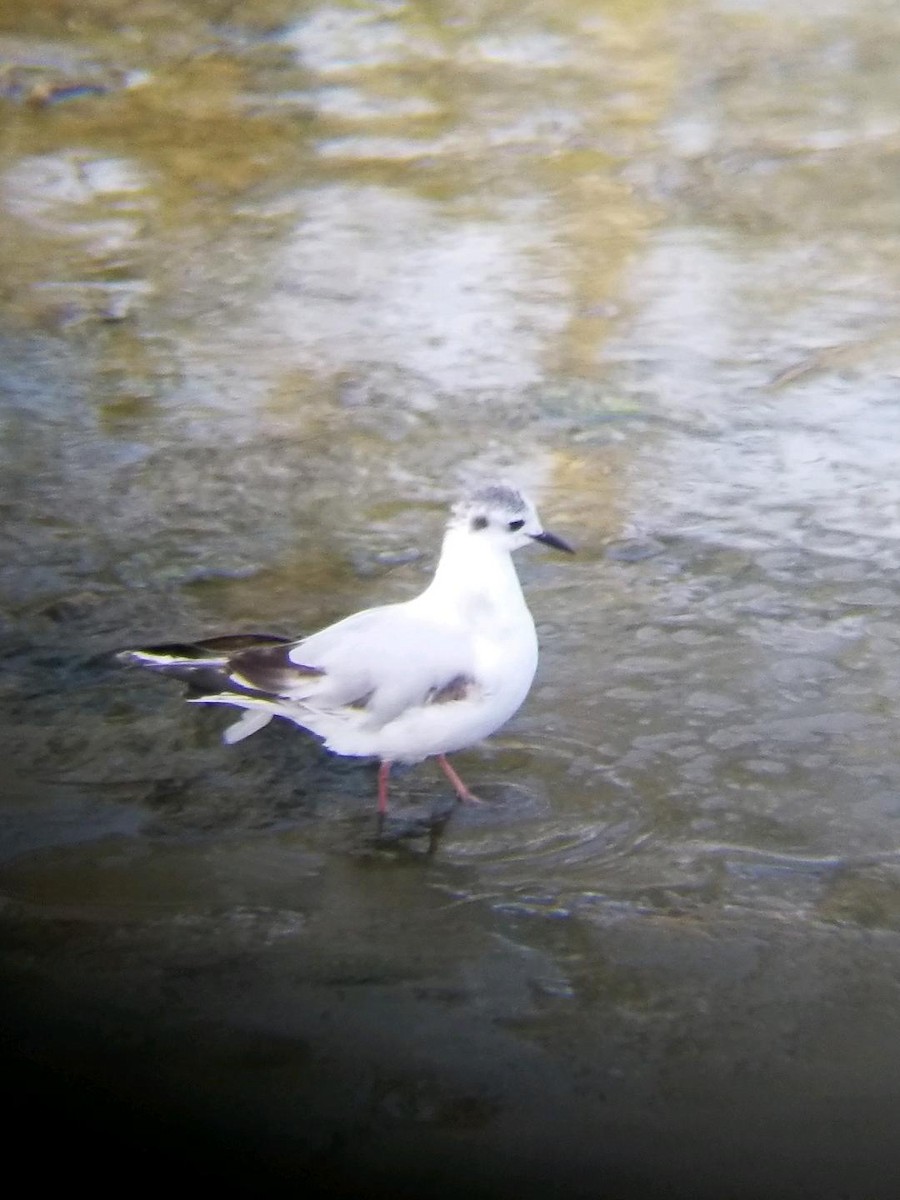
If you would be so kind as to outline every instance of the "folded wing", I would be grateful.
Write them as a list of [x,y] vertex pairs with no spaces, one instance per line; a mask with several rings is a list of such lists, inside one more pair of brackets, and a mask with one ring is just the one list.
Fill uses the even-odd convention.
[[472,677],[474,662],[472,640],[456,629],[422,619],[400,604],[370,609],[354,615],[306,639],[287,645],[249,647],[231,658],[229,678],[241,688],[249,688],[284,701],[302,704],[312,712],[334,716],[347,709],[357,716],[363,714],[366,727],[379,728],[413,706],[426,704],[453,683],[459,691],[459,679]]

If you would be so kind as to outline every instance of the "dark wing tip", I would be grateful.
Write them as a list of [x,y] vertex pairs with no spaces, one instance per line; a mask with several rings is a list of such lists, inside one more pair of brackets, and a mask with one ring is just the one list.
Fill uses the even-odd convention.
[[293,645],[296,639],[273,634],[251,633],[240,633],[213,637],[192,643],[197,647],[215,654],[236,654],[244,650],[261,647],[273,647],[287,645]]
[[261,646],[241,651],[229,660],[230,678],[241,685],[274,695],[283,695],[302,678],[313,678],[325,676],[325,672],[321,669],[294,662],[290,656],[297,642],[287,642],[276,645]]
[[141,665],[163,667],[167,662],[183,664],[195,661],[199,663],[211,659],[223,660],[250,648],[281,646],[285,644],[293,644],[290,639],[277,635],[250,633],[220,636],[188,642],[167,643],[121,650],[115,654],[116,659]]
[[115,660],[124,664],[141,667],[176,678],[186,683],[196,692],[206,695],[234,690],[244,691],[269,690],[263,684],[248,680],[246,684],[233,680],[231,673],[233,665],[248,656],[268,654],[284,654],[296,643],[277,635],[255,634],[238,634],[211,638],[193,642],[173,643],[123,650],[114,655]]

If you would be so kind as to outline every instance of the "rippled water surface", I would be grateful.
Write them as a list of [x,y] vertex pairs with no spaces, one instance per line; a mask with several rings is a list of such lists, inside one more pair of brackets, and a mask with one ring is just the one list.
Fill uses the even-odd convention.
[[[623,3],[201,2],[87,0],[69,8],[0,4],[1,434],[0,920],[11,1061],[24,1099],[71,1129],[77,1155],[112,1121],[124,1145],[157,1141],[163,1165],[259,1184],[321,1180],[339,1194],[532,1194],[754,1197],[894,1196],[900,1012],[900,524],[900,312],[900,11],[874,0],[819,4],[670,0]],[[428,823],[448,813],[445,780],[430,764],[399,775],[387,838],[375,840],[373,767],[334,759],[287,727],[224,748],[222,714],[183,707],[175,686],[112,663],[122,645],[253,629],[300,634],[365,605],[410,597],[430,575],[448,501],[472,481],[509,474],[537,496],[546,525],[579,546],[574,560],[527,552],[518,561],[543,648],[536,688],[515,721],[457,764],[487,805],[453,811],[434,840]]]

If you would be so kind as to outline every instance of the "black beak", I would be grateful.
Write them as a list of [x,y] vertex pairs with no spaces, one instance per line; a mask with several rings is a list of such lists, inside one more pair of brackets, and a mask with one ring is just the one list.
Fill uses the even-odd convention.
[[551,533],[544,531],[536,535],[531,535],[533,540],[553,548],[573,555],[576,551],[562,539]]

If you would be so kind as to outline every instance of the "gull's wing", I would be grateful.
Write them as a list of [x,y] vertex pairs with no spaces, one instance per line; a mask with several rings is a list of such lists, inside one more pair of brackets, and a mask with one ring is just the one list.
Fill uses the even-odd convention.
[[234,655],[229,661],[228,680],[234,686],[306,706],[313,712],[336,715],[341,709],[365,710],[365,723],[377,729],[413,706],[459,699],[474,685],[474,649],[471,638],[458,629],[419,616],[404,603],[365,610],[292,644],[251,647]]
[[120,651],[115,656],[120,661],[172,676],[190,685],[191,690],[199,693],[220,691],[227,681],[230,662],[244,650],[293,646],[294,640],[276,635],[250,633],[222,636],[188,642],[170,643]]

